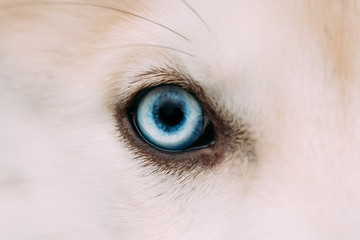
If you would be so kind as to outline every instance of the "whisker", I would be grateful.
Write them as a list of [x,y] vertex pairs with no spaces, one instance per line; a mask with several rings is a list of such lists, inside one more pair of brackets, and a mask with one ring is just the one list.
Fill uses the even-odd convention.
[[110,47],[113,48],[118,48],[135,47],[146,47],[161,48],[163,49],[175,51],[192,57],[196,57],[194,55],[189,53],[172,47],[160,45],[152,44],[123,44],[125,45],[121,45]]
[[182,2],[198,17],[208,30],[210,33],[211,31],[211,30],[207,24],[198,12],[188,3],[184,0],[179,0]]
[[[97,8],[109,10],[118,12],[119,13],[135,17],[154,24],[163,28],[179,36],[187,41],[191,41],[188,38],[176,31],[162,24],[155,21],[128,11],[113,7],[86,3],[70,2],[42,2],[40,3],[26,4],[22,4],[21,7],[27,6],[40,5],[45,5],[43,6],[50,5],[66,5],[83,6]],[[10,5],[6,7],[15,7]]]

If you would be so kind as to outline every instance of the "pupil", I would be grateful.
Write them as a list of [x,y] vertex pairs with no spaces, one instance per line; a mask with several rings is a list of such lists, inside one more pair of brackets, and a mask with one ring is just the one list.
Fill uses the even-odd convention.
[[184,119],[184,114],[181,103],[176,101],[167,100],[159,106],[158,116],[160,121],[165,125],[171,127],[175,126],[181,123]]

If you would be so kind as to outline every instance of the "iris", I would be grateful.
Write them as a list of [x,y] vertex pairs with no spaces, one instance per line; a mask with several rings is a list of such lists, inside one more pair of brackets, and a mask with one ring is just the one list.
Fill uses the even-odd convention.
[[183,150],[189,147],[197,141],[201,135],[203,130],[203,114],[202,108],[198,101],[190,94],[186,91],[179,87],[171,85],[165,85],[153,88],[146,93],[140,100],[136,110],[136,119],[139,130],[145,139],[150,143],[165,150]]

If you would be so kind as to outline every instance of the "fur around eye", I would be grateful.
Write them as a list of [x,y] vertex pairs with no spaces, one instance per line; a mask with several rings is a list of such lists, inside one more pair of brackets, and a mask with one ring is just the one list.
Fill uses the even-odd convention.
[[[214,98],[209,98],[208,93],[187,73],[185,69],[175,68],[170,65],[165,68],[155,68],[132,77],[132,82],[123,90],[119,90],[124,97],[116,97],[114,116],[119,134],[119,139],[123,146],[130,151],[136,161],[143,167],[147,167],[160,174],[188,175],[192,172],[196,175],[200,172],[207,171],[222,164],[226,150],[233,148],[231,136],[239,131],[247,132],[233,127],[233,121],[228,122],[226,113],[218,108]],[[174,134],[173,149],[169,149],[162,137],[167,134]],[[155,135],[146,136],[140,128],[141,123],[145,129],[150,125],[155,128]],[[186,123],[185,118],[194,119]],[[187,135],[185,127],[191,129]],[[146,113],[142,119],[140,112]],[[174,111],[163,111],[169,108]],[[237,138],[233,143],[238,144]],[[191,109],[185,110],[186,106]]]

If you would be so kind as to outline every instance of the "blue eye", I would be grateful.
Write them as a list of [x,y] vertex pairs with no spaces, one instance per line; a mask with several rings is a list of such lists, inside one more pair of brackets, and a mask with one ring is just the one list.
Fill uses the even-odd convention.
[[134,112],[136,115],[135,123],[140,133],[145,140],[151,144],[164,150],[173,151],[179,151],[184,150],[190,147],[200,139],[204,131],[206,125],[203,114],[203,109],[199,103],[191,94],[179,87],[172,85],[164,85],[158,87],[152,88],[141,97]]

